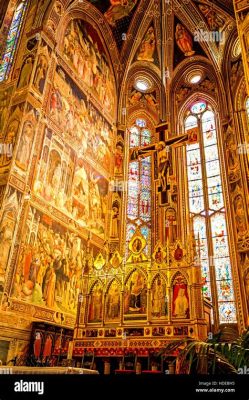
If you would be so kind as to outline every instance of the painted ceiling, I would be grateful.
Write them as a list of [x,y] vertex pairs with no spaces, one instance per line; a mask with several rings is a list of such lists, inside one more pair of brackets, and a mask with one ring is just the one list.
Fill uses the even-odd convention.
[[[132,36],[133,42],[136,40],[136,34],[150,9],[152,20],[156,18],[156,14],[160,13],[160,8],[161,0],[85,0],[99,10],[103,15],[112,32],[114,38],[118,49],[121,54],[127,48],[128,54],[130,51],[126,42],[126,35]],[[209,27],[210,31],[218,30],[222,30],[230,18],[234,18],[233,13],[233,5],[232,0],[190,0],[185,2],[178,0],[166,0],[166,15],[174,14],[174,20],[173,24],[175,29],[177,23],[182,23],[181,19],[181,14],[186,13],[190,17],[195,14],[199,20],[197,25]],[[175,47],[175,54],[174,65],[181,61],[183,57],[176,45]],[[201,45],[194,43],[195,54],[203,55],[203,49]],[[155,32],[157,37],[158,39],[158,32]],[[219,43],[215,44],[219,47]],[[213,45],[213,53],[215,49]],[[161,20],[159,16],[158,21]]]
[[126,34],[129,28],[132,18],[135,13],[140,0],[87,0],[102,12],[112,30],[117,43],[119,50],[122,46],[124,38],[124,34]]

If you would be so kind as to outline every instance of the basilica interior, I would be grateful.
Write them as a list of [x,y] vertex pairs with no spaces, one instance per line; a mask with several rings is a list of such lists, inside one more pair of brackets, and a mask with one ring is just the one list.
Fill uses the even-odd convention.
[[226,327],[239,336],[247,329],[249,312],[249,125],[249,3],[241,0],[9,0],[0,4],[0,361],[6,365],[12,360],[32,360],[33,365],[65,365],[69,362],[109,373],[118,370],[131,370],[139,365],[141,369],[158,369],[156,355],[170,343],[183,338],[204,341]]

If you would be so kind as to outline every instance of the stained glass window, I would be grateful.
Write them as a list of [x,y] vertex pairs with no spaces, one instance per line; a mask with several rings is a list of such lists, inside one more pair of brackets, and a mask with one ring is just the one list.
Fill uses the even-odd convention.
[[[206,102],[200,102],[193,104],[190,110],[190,114],[185,120],[185,131],[198,127],[200,131],[199,142],[187,146],[187,168],[189,200],[189,206],[190,212],[193,217],[193,224],[194,232],[197,243],[197,250],[200,256],[202,275],[203,293],[212,299],[217,298],[217,313],[220,323],[236,322],[236,309],[235,304],[231,265],[229,253],[229,245],[221,173],[215,116],[214,112]],[[215,282],[216,287],[210,283]]]
[[146,127],[146,121],[143,119],[137,119],[136,122],[137,127],[143,128]]
[[134,234],[136,230],[136,226],[135,225],[130,223],[131,224],[127,224],[127,228],[126,237],[127,242],[129,242]]
[[23,0],[19,2],[19,3],[15,11],[9,30],[6,43],[3,57],[1,62],[0,69],[0,82],[1,82],[8,78],[9,74],[13,61],[15,53],[17,46],[18,40],[24,19],[25,11],[27,7],[28,0]]
[[192,113],[194,114],[198,114],[202,112],[206,109],[206,103],[203,101],[199,102],[198,102],[192,105],[191,110]]
[[[127,211],[128,222],[126,232],[126,237],[127,245],[138,226],[146,239],[148,244],[145,249],[146,253],[150,251],[151,230],[150,226],[151,220],[151,156],[147,156],[130,162],[128,168],[128,188]],[[136,120],[135,124],[128,130],[129,136],[129,144],[130,148],[141,147],[151,144],[151,131],[148,129],[146,120],[141,118]]]

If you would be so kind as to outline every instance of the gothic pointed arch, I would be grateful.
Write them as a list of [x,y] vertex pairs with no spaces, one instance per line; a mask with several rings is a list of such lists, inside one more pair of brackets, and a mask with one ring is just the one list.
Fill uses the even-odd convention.
[[187,271],[182,270],[178,270],[174,272],[171,277],[169,283],[170,287],[171,285],[171,288],[174,282],[179,276],[183,276],[183,277],[186,281],[187,284],[189,284],[189,277],[187,273],[185,272]]
[[48,27],[53,26],[53,36],[58,48],[61,49],[63,46],[62,42],[64,37],[65,30],[68,25],[70,20],[75,19],[83,19],[97,31],[103,44],[106,54],[115,74],[115,79],[117,79],[117,73],[119,65],[119,55],[115,40],[108,24],[99,10],[93,7],[88,1],[84,0],[79,4],[76,2],[68,2],[68,4],[60,15],[55,18],[55,13],[54,9],[56,6],[55,0],[49,7],[44,17],[43,24]]

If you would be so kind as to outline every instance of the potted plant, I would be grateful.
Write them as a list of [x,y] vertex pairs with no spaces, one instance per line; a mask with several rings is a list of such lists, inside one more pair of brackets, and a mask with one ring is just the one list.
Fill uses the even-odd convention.
[[175,374],[190,374],[194,373],[201,374],[237,374],[240,368],[249,367],[249,328],[238,337],[234,338],[232,335],[228,340],[229,328],[225,327],[224,330],[213,336],[212,340],[207,340],[206,342],[189,338],[175,340],[166,345],[167,346],[158,354],[166,358],[175,354]]

